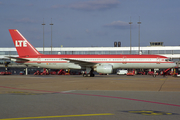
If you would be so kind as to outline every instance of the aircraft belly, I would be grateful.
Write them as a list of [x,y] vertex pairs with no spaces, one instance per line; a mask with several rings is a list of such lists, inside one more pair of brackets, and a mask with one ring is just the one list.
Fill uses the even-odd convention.
[[[113,67],[113,69],[123,68],[124,69],[144,69],[148,68],[146,69],[162,68],[170,68],[175,67],[174,64],[175,63],[109,63],[106,65],[112,65]],[[25,63],[26,65],[38,67],[42,68],[57,69],[83,69],[83,67],[77,64],[71,63],[27,63],[29,62]]]
[[136,69],[140,69],[145,68],[149,69],[160,68],[169,68],[173,67],[173,65],[169,63],[114,63],[113,65],[113,69],[123,68],[126,69],[134,69],[132,68]]

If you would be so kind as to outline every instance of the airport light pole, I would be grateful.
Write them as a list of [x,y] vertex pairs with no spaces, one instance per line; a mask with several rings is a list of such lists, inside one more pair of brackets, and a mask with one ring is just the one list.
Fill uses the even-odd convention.
[[131,16],[130,18],[130,23],[129,21],[130,27],[130,55],[131,53],[131,26],[132,22],[131,21]]
[[52,24],[53,26],[52,21],[52,17],[51,19],[51,25],[50,23],[51,27],[51,55],[52,53]]
[[44,27],[45,23],[44,22],[44,17],[43,19],[43,25],[42,23],[43,27],[43,55],[44,53]]
[[140,19],[140,15],[139,18],[139,22],[136,23],[139,24],[139,36],[138,34],[139,38],[139,55],[140,53],[140,23],[141,25]]

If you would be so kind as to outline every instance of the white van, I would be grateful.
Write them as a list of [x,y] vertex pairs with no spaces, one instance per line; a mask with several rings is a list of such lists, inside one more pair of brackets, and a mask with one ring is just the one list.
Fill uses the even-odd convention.
[[117,75],[126,75],[128,72],[128,70],[119,70],[117,73]]

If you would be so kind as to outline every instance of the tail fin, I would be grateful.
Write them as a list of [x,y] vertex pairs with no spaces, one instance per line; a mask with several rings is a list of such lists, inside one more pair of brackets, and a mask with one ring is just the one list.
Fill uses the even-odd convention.
[[9,29],[9,31],[11,35],[13,41],[19,56],[26,57],[34,55],[38,55],[42,54],[38,52],[26,39],[18,30],[14,29]]

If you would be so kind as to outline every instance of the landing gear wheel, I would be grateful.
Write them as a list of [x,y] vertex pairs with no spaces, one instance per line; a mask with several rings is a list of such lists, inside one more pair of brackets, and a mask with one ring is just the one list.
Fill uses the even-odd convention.
[[83,74],[83,77],[94,77],[96,75],[92,74]]
[[[94,72],[93,68],[86,68],[86,71],[83,75],[83,77],[94,77],[95,76],[93,72]],[[87,73],[89,74],[86,74]]]
[[86,74],[84,72],[83,77],[86,77]]
[[95,75],[94,74],[90,74],[90,77],[94,77]]

